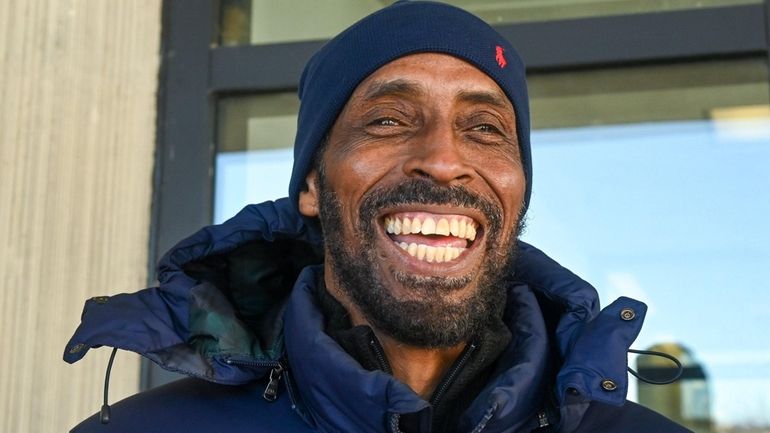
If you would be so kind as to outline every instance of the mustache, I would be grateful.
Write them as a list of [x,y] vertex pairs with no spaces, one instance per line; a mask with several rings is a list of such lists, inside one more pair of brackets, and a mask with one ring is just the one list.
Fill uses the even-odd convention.
[[471,191],[467,188],[461,185],[441,186],[429,180],[417,178],[405,181],[391,187],[381,187],[371,191],[363,199],[360,208],[360,224],[370,224],[381,209],[391,207],[413,204],[421,204],[468,208],[479,210],[486,218],[489,225],[488,229],[493,232],[499,230],[502,224],[502,211],[492,201]]

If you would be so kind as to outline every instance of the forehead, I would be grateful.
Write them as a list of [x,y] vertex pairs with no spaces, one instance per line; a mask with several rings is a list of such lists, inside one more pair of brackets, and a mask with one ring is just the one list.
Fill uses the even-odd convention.
[[374,100],[379,96],[398,95],[405,96],[409,95],[418,96],[433,94],[460,96],[474,96],[482,102],[488,102],[513,110],[513,105],[497,83],[490,77],[468,62],[446,54],[432,53],[420,53],[399,58],[386,64],[378,69],[358,85],[350,99],[359,101]]

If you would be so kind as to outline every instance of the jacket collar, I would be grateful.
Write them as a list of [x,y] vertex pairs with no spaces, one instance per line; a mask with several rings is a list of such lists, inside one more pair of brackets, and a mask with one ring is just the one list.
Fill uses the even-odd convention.
[[[320,426],[332,431],[383,431],[397,415],[418,413],[426,419],[422,424],[428,432],[429,404],[405,385],[386,373],[364,369],[329,336],[324,333],[324,319],[313,294],[319,268],[307,268],[300,276],[291,296],[285,315],[286,348],[289,359],[290,371],[305,404]],[[541,409],[551,380],[548,374],[550,370],[549,341],[545,324],[534,293],[524,285],[516,285],[509,291],[507,312],[505,319],[513,333],[513,339],[498,363],[496,379],[485,388],[462,418],[458,431],[470,431],[483,424],[486,432],[518,431],[523,427],[535,428],[537,412]]]
[[[467,426],[473,426],[486,421],[490,427],[507,422],[525,422],[522,413],[533,411],[527,403],[541,399],[524,398],[529,391],[541,392],[545,379],[552,376],[541,363],[548,350],[545,341],[555,346],[556,362],[561,364],[554,386],[557,406],[563,407],[573,401],[584,402],[594,400],[616,405],[624,404],[627,389],[626,352],[640,330],[646,309],[642,303],[623,297],[600,313],[597,292],[588,284],[532,246],[519,241],[519,256],[512,278],[510,302],[520,303],[515,320],[509,320],[516,340],[503,356],[499,376],[480,396],[467,412]],[[190,344],[200,331],[191,321],[192,306],[210,308],[250,339],[249,328],[236,320],[231,307],[212,285],[189,273],[190,265],[209,258],[224,255],[250,243],[272,243],[288,240],[318,246],[323,242],[317,231],[310,229],[287,199],[249,206],[224,224],[205,228],[180,243],[163,258],[159,265],[160,287],[129,294],[94,298],[86,303],[81,324],[65,349],[64,359],[69,363],[81,359],[90,347],[111,346],[143,354],[165,368],[224,383],[243,383],[264,375],[265,367],[254,367],[260,362],[277,360],[282,342],[256,357],[252,354],[238,354],[244,362],[239,365],[229,363],[232,353],[216,352],[203,354]],[[306,366],[308,376],[317,365],[338,365],[338,379],[355,376],[358,384],[346,392],[392,413],[408,413],[426,410],[425,403],[407,388],[384,373],[359,371],[360,367],[323,333],[318,313],[310,300],[301,301],[306,291],[300,282],[292,295],[286,329],[288,350],[296,365]],[[334,400],[328,388],[322,383],[307,393],[319,408]],[[334,420],[368,412],[344,406],[343,412],[318,417]],[[308,314],[308,321],[289,319]],[[273,320],[270,326],[280,326],[280,320]],[[314,347],[303,354],[300,347]]]
[[349,355],[324,331],[324,319],[313,294],[317,269],[305,268],[295,286],[285,314],[285,339],[291,374],[301,394],[303,401],[320,426],[332,431],[383,431],[384,421],[391,415],[424,411],[429,405],[404,384],[382,371],[367,371]]
[[[286,198],[247,207],[223,224],[206,227],[180,242],[161,259],[158,265],[159,286],[128,294],[95,297],[86,301],[79,326],[65,348],[63,359],[71,364],[83,358],[90,348],[108,346],[139,353],[168,370],[224,384],[242,384],[263,376],[280,358],[283,344],[279,319],[282,308],[281,301],[272,301],[275,305],[266,311],[262,320],[267,326],[255,333],[253,328],[242,321],[227,296],[200,274],[199,263],[225,256],[248,244],[263,244],[268,248],[280,242],[304,246],[308,252],[322,243],[319,232],[309,228]],[[264,348],[259,344],[267,336],[272,342]]]

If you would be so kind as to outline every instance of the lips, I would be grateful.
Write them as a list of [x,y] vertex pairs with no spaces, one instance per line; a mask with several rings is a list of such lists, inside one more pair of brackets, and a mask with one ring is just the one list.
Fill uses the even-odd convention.
[[402,212],[387,215],[384,219],[384,228],[391,240],[409,255],[421,261],[432,263],[441,263],[450,262],[461,256],[472,244],[476,238],[479,225],[474,219],[464,215],[437,214],[426,212]]

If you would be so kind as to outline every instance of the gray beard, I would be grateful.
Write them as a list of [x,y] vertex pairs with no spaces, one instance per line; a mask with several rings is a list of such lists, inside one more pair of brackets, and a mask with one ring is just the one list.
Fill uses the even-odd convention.
[[[375,328],[398,341],[412,346],[429,348],[450,347],[471,339],[478,334],[493,320],[502,316],[506,297],[505,279],[515,260],[517,229],[502,247],[499,241],[503,213],[488,200],[472,193],[462,186],[443,187],[422,179],[410,180],[394,187],[372,191],[363,199],[355,232],[362,245],[361,251],[355,251],[345,245],[340,228],[344,226],[342,220],[342,206],[336,194],[328,190],[326,181],[321,173],[318,181],[320,218],[326,249],[326,257],[330,263],[340,290],[356,305],[369,323]],[[410,291],[409,299],[397,299],[376,275],[381,263],[376,254],[375,216],[381,208],[411,203],[434,204],[467,207],[482,210],[489,222],[485,235],[487,239],[487,258],[479,270],[478,288],[465,300],[452,302],[446,298],[447,293],[464,288],[475,279],[473,275],[457,277],[423,276],[396,271],[393,278]]]

